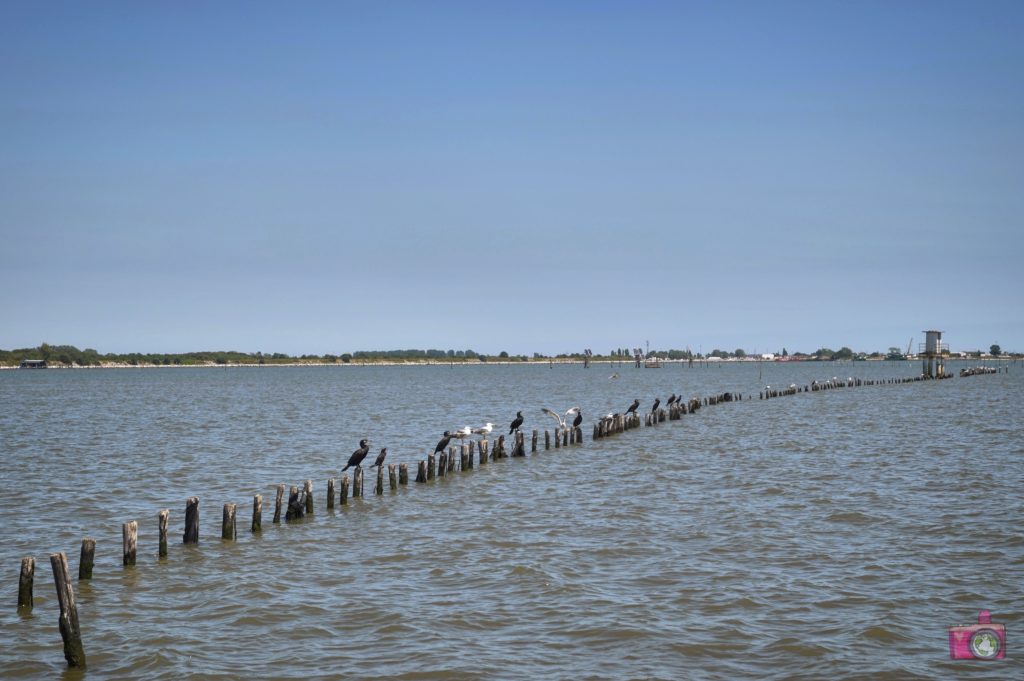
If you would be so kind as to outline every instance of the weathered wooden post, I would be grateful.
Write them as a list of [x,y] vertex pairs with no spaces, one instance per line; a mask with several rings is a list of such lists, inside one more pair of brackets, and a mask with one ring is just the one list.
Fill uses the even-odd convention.
[[531,447],[531,453],[537,452],[538,448],[538,430],[534,429],[532,432]]
[[440,477],[444,477],[448,468],[447,463],[448,456],[446,452],[442,451],[439,455],[438,459],[437,474]]
[[34,579],[35,561],[35,557],[24,557],[21,562],[19,581],[18,604],[18,608],[32,609],[34,605],[33,590]]
[[66,554],[60,553],[50,554],[51,567],[53,571],[60,613],[58,623],[63,642],[64,655],[69,667],[86,667],[86,660],[82,643],[73,587],[70,576]]
[[470,439],[468,443],[471,466],[472,468],[472,460],[475,453],[474,451],[475,447],[475,440]]
[[418,464],[418,469],[417,476],[415,481],[418,483],[423,483],[427,482],[428,476],[428,468],[427,461],[421,459]]
[[285,486],[284,484],[278,484],[276,490],[275,510],[272,522],[276,524],[280,523],[281,519],[281,511]]
[[569,442],[569,429],[565,428],[562,435],[563,439],[563,446],[568,446]]
[[377,466],[376,482],[375,487],[375,495],[382,495],[384,490],[383,466]]
[[302,516],[302,506],[300,503],[299,491],[297,486],[292,485],[289,489],[289,497],[285,517],[286,521],[290,521],[294,519]]
[[349,493],[349,478],[348,474],[343,474],[341,478],[340,489],[340,497],[339,502],[342,506],[346,505]]
[[[92,578],[95,556],[95,548],[96,544],[95,539],[87,537],[82,540],[80,552],[79,571],[79,581]],[[166,552],[166,533],[164,537],[165,549]]]
[[137,521],[124,522],[122,527],[123,541],[123,566],[134,566],[136,563],[137,547],[137,535],[138,525]]
[[505,456],[504,443],[505,437],[504,435],[500,435],[496,444],[493,458],[497,459]]
[[391,490],[397,490],[397,478],[396,471],[397,467],[396,464],[388,464],[388,468],[389,486]]
[[305,508],[305,514],[310,515],[314,514],[313,484],[311,480],[306,480],[304,484]]
[[261,532],[262,516],[262,495],[256,493],[253,498],[253,507],[251,527],[251,532],[254,533]]
[[353,490],[352,494],[353,498],[359,497],[363,497],[363,484],[364,480],[363,469],[357,465],[353,478]]
[[186,504],[185,519],[185,527],[183,539],[183,543],[188,544],[198,544],[199,532],[199,499],[196,497],[189,497]]
[[464,444],[462,448],[463,449],[462,458],[462,470],[473,469],[473,442],[471,439],[468,444]]
[[232,503],[225,503],[223,508],[222,521],[222,540],[236,540],[236,504]]
[[448,466],[447,468],[448,472],[453,472],[455,465],[455,459],[457,451],[455,446],[450,446],[448,452]]
[[399,483],[402,485],[408,485],[408,469],[407,464],[401,463],[399,467]]
[[545,450],[551,449],[550,448],[550,433],[551,432],[546,429],[545,428],[544,434]]
[[[158,547],[158,557],[165,558],[168,554],[168,535],[169,509],[164,509],[158,512],[158,530],[159,534]],[[84,549],[84,541],[83,543],[83,551]]]
[[556,449],[560,448],[561,444],[560,428],[556,428],[554,431],[554,446]]
[[327,482],[327,503],[326,508],[329,510],[334,508],[335,494],[335,479],[332,477],[330,477]]

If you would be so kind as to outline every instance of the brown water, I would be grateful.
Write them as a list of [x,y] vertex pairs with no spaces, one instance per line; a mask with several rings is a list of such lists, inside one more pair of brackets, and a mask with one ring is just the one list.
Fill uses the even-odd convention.
[[[538,366],[209,369],[0,372],[0,565],[6,566],[0,590],[0,679],[247,678],[521,679],[525,678],[1024,679],[1017,643],[1024,609],[1024,418],[1024,372],[837,390],[758,401],[758,389],[844,376],[871,378],[912,375],[917,363],[747,364],[652,370]],[[551,427],[540,406],[563,410],[578,403],[585,410],[585,444],[502,461],[375,497],[368,474],[367,497],[327,512],[324,488],[363,436],[389,449],[388,462],[416,465],[447,427],[507,422],[522,408],[528,430]],[[88,671],[65,669],[48,553],[65,550],[76,576],[80,541],[86,535],[98,539],[94,580],[76,583]],[[754,400],[708,407],[679,420],[591,442],[593,417],[674,392],[691,398],[724,391],[751,393]],[[950,661],[946,627],[974,621],[982,608],[1009,627],[1009,658],[989,663]],[[275,483],[300,484],[315,481],[316,514],[296,523],[271,525]],[[36,605],[29,615],[15,610],[20,558],[37,556]],[[186,497],[201,499],[201,541],[197,548],[180,545]],[[121,522],[140,521],[138,565],[121,567]],[[171,555],[157,559],[156,513],[171,508]],[[239,504],[238,541],[219,539],[223,503]],[[264,494],[264,532],[248,533],[251,498]]]

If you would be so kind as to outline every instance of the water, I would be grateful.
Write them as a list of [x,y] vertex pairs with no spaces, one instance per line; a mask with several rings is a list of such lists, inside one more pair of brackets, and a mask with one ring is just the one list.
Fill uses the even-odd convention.
[[[1024,678],[1017,634],[1024,611],[1024,463],[1024,372],[837,390],[758,401],[758,389],[837,377],[911,376],[917,363],[735,364],[638,370],[629,366],[331,367],[0,372],[0,566],[0,679],[247,678],[521,679],[526,678],[875,679]],[[324,487],[364,436],[389,449],[388,463],[409,462],[411,475],[445,428],[507,422],[522,408],[528,430],[552,427],[540,406],[562,411],[577,404],[584,408],[586,444],[490,464],[375,498],[369,474],[366,498],[327,512]],[[88,670],[67,670],[62,654],[48,553],[64,550],[77,576],[78,550],[83,536],[98,540],[94,580],[76,584]],[[754,400],[708,407],[682,420],[591,442],[593,417],[674,392],[691,398],[725,391],[753,394]],[[1009,659],[991,664],[949,661],[946,626],[973,622],[982,608],[1009,626]],[[315,481],[316,515],[296,523],[272,525],[274,485],[308,479]],[[36,607],[29,615],[15,611],[18,568],[24,555],[37,556]],[[201,539],[198,548],[180,545],[186,497],[201,498]],[[121,522],[139,520],[139,564],[120,566]],[[171,509],[170,556],[157,559],[156,514]],[[223,503],[238,503],[238,541],[219,539]],[[248,527],[253,493],[264,494],[264,532],[254,537]]]

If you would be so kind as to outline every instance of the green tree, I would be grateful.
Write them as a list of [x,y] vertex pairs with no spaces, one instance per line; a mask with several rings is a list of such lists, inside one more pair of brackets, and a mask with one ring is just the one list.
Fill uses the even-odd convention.
[[746,351],[740,348],[737,348],[734,352],[735,357],[739,358],[741,359],[746,357]]
[[990,354],[995,357],[1001,356],[1001,348],[999,344],[994,344],[990,346]]
[[499,353],[499,357],[505,359],[509,358],[509,355],[507,351],[502,351]]
[[842,360],[852,359],[853,355],[853,351],[849,347],[843,346],[839,351],[835,352],[832,356],[833,359]]

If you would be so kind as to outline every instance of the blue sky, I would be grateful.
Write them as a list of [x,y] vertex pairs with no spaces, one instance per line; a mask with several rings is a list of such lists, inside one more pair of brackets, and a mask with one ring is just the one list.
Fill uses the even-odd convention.
[[548,353],[633,346],[811,352],[822,346],[884,351],[939,327],[953,348],[1024,350],[1024,275],[1024,3],[864,2],[529,2],[3,3],[0,9],[0,348],[66,343],[108,351],[174,352],[205,349],[318,353],[406,347]]

